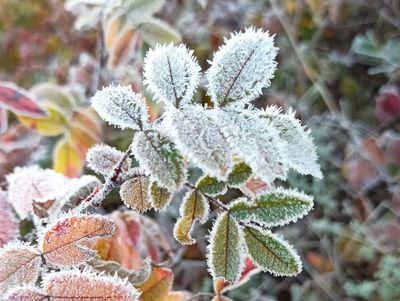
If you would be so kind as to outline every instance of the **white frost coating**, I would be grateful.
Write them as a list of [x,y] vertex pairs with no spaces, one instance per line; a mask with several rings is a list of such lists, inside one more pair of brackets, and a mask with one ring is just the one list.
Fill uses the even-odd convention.
[[140,130],[147,127],[148,123],[148,112],[147,107],[141,95],[133,92],[131,86],[111,85],[97,92],[91,99],[92,105],[102,119],[110,124],[121,128],[122,129],[128,128]]
[[269,87],[271,80],[274,76],[277,64],[275,60],[278,50],[274,45],[273,37],[261,29],[256,30],[253,26],[242,32],[236,33],[231,35],[230,39],[225,39],[225,43],[215,54],[211,66],[207,72],[207,76],[209,83],[208,92],[216,106],[223,106],[231,103],[242,104],[251,101],[256,97],[262,94],[262,88]]
[[260,116],[271,120],[272,124],[278,131],[281,138],[285,144],[285,148],[288,154],[288,165],[297,171],[301,174],[308,174],[321,179],[323,176],[320,170],[320,166],[317,161],[318,157],[311,133],[311,131],[302,125],[300,120],[295,117],[295,113],[290,110],[285,114],[281,113],[280,109],[274,106],[269,106],[264,111],[260,111]]
[[211,117],[211,111],[207,110],[200,106],[193,106],[183,110],[171,110],[166,114],[166,123],[165,132],[170,134],[178,149],[184,156],[189,158],[194,165],[202,169],[204,173],[210,176],[215,177],[221,180],[225,180],[232,169],[233,165],[232,159],[233,155],[232,151],[228,144],[226,139],[222,134],[220,127]]
[[188,49],[183,45],[175,46],[170,44],[168,45],[159,45],[154,49],[148,51],[144,64],[144,84],[148,86],[149,90],[154,93],[155,99],[176,107],[183,106],[190,104],[195,91],[198,85],[199,80],[200,68],[197,61],[193,56],[193,51]]
[[172,191],[181,187],[186,177],[186,172],[182,158],[172,142],[155,130],[148,130],[150,131],[140,132],[135,135],[132,146],[132,150],[135,157],[139,162],[145,173],[150,176],[151,181],[156,181],[160,186]]
[[287,160],[283,142],[275,128],[270,124],[261,119],[252,111],[248,110],[240,112],[232,110],[221,110],[216,112],[216,115],[223,133],[228,141],[230,146],[235,152],[242,159],[251,167],[254,173],[267,183],[271,183],[277,178],[285,181],[287,174],[287,169],[286,162]]
[[15,168],[13,172],[7,176],[8,188],[8,199],[21,219],[26,218],[29,214],[33,212],[32,202],[33,200],[40,201],[45,201],[58,198],[61,192],[61,188],[67,183],[68,179],[60,174],[48,169],[42,169],[37,166],[31,166],[29,167]]
[[[81,271],[77,269],[72,269],[68,270],[62,270],[58,272],[52,272],[43,276],[43,289],[48,294],[59,294],[60,292],[67,293],[69,297],[65,298],[77,297],[74,299],[78,299],[84,297],[89,293],[90,294],[89,299],[96,298],[105,298],[104,293],[110,294],[106,297],[111,300],[134,301],[139,300],[140,292],[133,287],[131,283],[129,283],[127,279],[122,279],[115,274],[114,276],[107,276],[103,274],[96,274],[93,270],[85,269]],[[91,293],[100,292],[101,296],[94,297]]]

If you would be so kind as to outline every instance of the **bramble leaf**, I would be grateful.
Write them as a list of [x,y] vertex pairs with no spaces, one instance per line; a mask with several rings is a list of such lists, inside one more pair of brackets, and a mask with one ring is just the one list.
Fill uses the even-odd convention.
[[203,176],[198,180],[196,184],[196,188],[200,190],[203,193],[212,196],[220,195],[224,194],[227,190],[227,187],[225,183],[215,178],[208,176]]
[[13,289],[6,295],[4,300],[7,301],[43,301],[46,297],[40,291],[40,290],[32,286],[25,286],[21,287],[18,287],[14,289]]
[[200,106],[192,106],[182,110],[171,110],[168,114],[167,124],[168,126],[168,131],[171,135],[177,147],[184,156],[189,158],[195,166],[201,168],[205,174],[215,177],[221,180],[225,180],[233,165],[232,160],[233,153],[226,139],[221,132],[220,126],[211,116],[210,111]]
[[111,85],[97,92],[91,99],[92,105],[102,119],[110,124],[121,128],[122,129],[128,128],[140,130],[147,127],[148,123],[148,112],[146,104],[140,95],[133,92],[131,86]]
[[313,208],[313,198],[310,196],[296,190],[279,188],[258,197],[253,201],[251,203],[242,197],[230,204],[229,209],[232,215],[238,220],[242,222],[246,222],[255,221],[262,225],[267,227],[282,226],[295,221],[307,214]]
[[186,245],[190,245],[196,242],[191,236],[191,232],[193,228],[195,221],[198,220],[202,223],[206,221],[209,211],[209,205],[204,195],[196,190],[192,190],[187,192],[180,207],[180,213],[181,217],[177,221],[174,227],[174,236],[176,240],[182,244]]
[[10,206],[7,202],[7,198],[6,193],[0,190],[0,248],[2,247],[7,243],[12,240],[17,236],[19,228],[18,222],[13,213]]
[[225,212],[219,215],[212,229],[210,236],[207,257],[207,263],[211,274],[214,279],[221,278],[231,283],[235,283],[239,280],[244,264],[244,260],[243,237],[242,230],[239,225],[231,215]]
[[46,295],[62,301],[73,300],[88,300],[93,301],[97,300],[120,301],[133,301],[138,300],[139,292],[128,282],[117,277],[113,277],[95,274],[87,271],[73,271],[63,271],[46,275],[43,280],[43,289]]
[[228,176],[228,185],[232,187],[238,187],[249,179],[252,174],[252,170],[250,166],[243,162],[242,162],[235,164],[232,169],[232,170]]
[[143,283],[136,287],[141,291],[140,301],[153,301],[164,300],[167,296],[172,287],[173,279],[173,274],[171,270],[167,268],[158,267],[154,267],[151,272],[150,277]]
[[278,50],[274,45],[273,37],[267,32],[250,27],[243,32],[232,34],[230,38],[225,40],[225,45],[221,46],[214,56],[211,66],[207,72],[207,76],[209,83],[208,92],[216,106],[222,107],[235,102],[241,104],[254,100],[258,96],[262,94],[262,88],[269,87],[271,78],[273,78],[277,63],[275,61]]
[[167,189],[159,186],[156,182],[152,182],[150,185],[149,190],[150,201],[153,208],[158,209],[162,209],[169,205],[172,199],[172,193]]
[[70,266],[84,262],[90,259],[95,255],[95,251],[87,248],[85,244],[89,240],[101,237],[110,236],[114,230],[114,224],[111,220],[99,215],[79,215],[75,216],[67,216],[47,226],[40,240],[39,245],[44,257],[49,264],[55,266]]
[[290,111],[283,115],[278,108],[274,106],[270,106],[264,111],[260,111],[260,116],[271,121],[272,126],[277,129],[280,137],[285,144],[285,148],[287,153],[288,165],[290,167],[302,174],[309,174],[318,178],[322,178],[322,174],[320,170],[320,166],[317,161],[318,157],[310,130],[308,130],[301,124],[300,120],[296,119],[294,115],[294,112]]
[[182,185],[186,177],[186,172],[182,157],[173,144],[168,138],[164,137],[156,130],[149,130],[144,132],[140,132],[135,135],[132,147],[135,158],[139,161],[140,165],[150,176],[152,181],[156,181],[161,186],[171,191],[175,189],[179,189]]
[[[103,175],[106,176],[113,172],[114,168],[117,164],[123,157],[124,153],[120,151],[115,148],[105,144],[97,144],[90,148],[86,156],[86,160],[88,163],[88,167],[94,171]],[[131,163],[131,159],[129,157],[122,166],[122,171],[127,171]]]
[[268,231],[259,229],[252,227],[245,227],[243,230],[248,252],[252,261],[264,271],[270,272],[275,276],[293,276],[299,274],[302,268],[300,259],[292,247],[285,241]]
[[[184,106],[190,104],[199,80],[200,68],[196,60],[193,56],[193,51],[188,49],[182,45],[178,46],[168,45],[159,45],[154,49],[149,50],[146,56],[144,66],[144,82],[148,87],[150,91],[154,93],[155,99],[164,103],[177,107]],[[144,24],[138,29],[143,28]]]
[[15,286],[33,283],[38,279],[41,261],[40,254],[37,249],[21,242],[16,242],[14,243],[10,243],[0,250],[0,295],[3,295],[6,291]]
[[151,205],[148,193],[149,185],[149,178],[144,176],[138,176],[128,180],[124,182],[121,186],[120,193],[121,199],[127,207],[132,208],[136,210],[141,213],[143,213],[151,209]]
[[287,175],[287,165],[286,167],[287,158],[285,149],[276,129],[269,123],[259,118],[256,110],[234,111],[236,110],[219,110],[216,115],[221,125],[222,132],[228,141],[230,146],[243,161],[250,166],[253,172],[269,184],[276,179],[285,180]]

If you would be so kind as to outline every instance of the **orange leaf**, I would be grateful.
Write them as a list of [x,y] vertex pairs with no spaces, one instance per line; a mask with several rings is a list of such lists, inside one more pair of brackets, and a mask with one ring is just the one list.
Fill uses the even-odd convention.
[[185,301],[193,296],[190,293],[182,291],[177,291],[175,292],[169,292],[167,296],[164,300],[165,301]]
[[71,125],[82,128],[83,129],[88,133],[94,137],[100,137],[102,133],[102,124],[101,124],[99,119],[93,109],[89,107],[90,108],[80,108],[80,109],[73,112],[71,120]]
[[67,140],[61,139],[56,145],[53,152],[53,169],[57,172],[64,174],[66,176],[73,178],[80,175],[83,165],[83,159],[80,157],[78,152],[73,145],[71,145]]
[[82,161],[84,161],[86,157],[86,154],[89,148],[99,141],[98,137],[93,136],[81,127],[71,127],[67,133],[67,140],[69,143],[71,145],[76,149]]
[[41,261],[39,252],[33,247],[20,243],[7,244],[1,251],[0,256],[0,295],[4,294],[11,287],[17,285],[34,283],[38,277]]
[[110,66],[112,67],[118,65],[121,60],[123,56],[126,52],[130,43],[135,32],[135,28],[130,27],[132,28],[128,28],[121,34],[120,34],[114,43],[111,53]]
[[95,252],[87,247],[87,240],[111,235],[114,230],[114,224],[111,220],[99,215],[82,215],[78,216],[73,216],[64,218],[47,227],[40,243],[40,247],[47,262],[55,266],[68,266],[78,264],[90,259],[95,255]]
[[164,300],[167,296],[172,287],[173,279],[173,274],[170,269],[166,268],[155,267],[153,268],[150,276],[147,281],[137,287],[141,292],[140,301],[157,301]]
[[314,252],[309,252],[307,255],[307,259],[310,264],[319,272],[322,274],[332,272],[334,269],[334,263],[333,263],[331,258],[327,257],[324,256]]

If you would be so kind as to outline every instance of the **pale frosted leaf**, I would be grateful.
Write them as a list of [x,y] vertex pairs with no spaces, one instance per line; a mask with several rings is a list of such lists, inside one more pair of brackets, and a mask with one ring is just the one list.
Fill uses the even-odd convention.
[[85,246],[85,241],[101,237],[110,236],[114,230],[114,224],[111,220],[99,215],[78,215],[76,216],[67,216],[47,226],[42,235],[39,244],[44,257],[46,259],[47,263],[56,266],[69,266],[81,263],[92,258],[95,254],[95,252]]
[[43,280],[43,289],[46,294],[58,300],[56,301],[85,300],[94,301],[98,300],[117,301],[133,301],[138,300],[139,292],[128,282],[117,277],[113,277],[93,274],[87,271],[82,272],[72,270],[74,271],[63,271],[46,275]]
[[228,185],[232,187],[238,187],[249,179],[252,174],[252,170],[251,167],[243,162],[242,162],[235,164],[232,169],[232,170],[228,176]]
[[189,158],[194,165],[202,169],[205,174],[225,180],[233,165],[232,159],[233,153],[226,139],[221,132],[220,126],[210,115],[210,111],[200,106],[192,106],[183,110],[171,110],[168,114],[167,124],[168,124],[167,130],[172,136],[177,147],[184,156]]
[[230,39],[225,39],[225,43],[215,54],[207,75],[209,83],[208,92],[215,104],[221,107],[231,103],[243,103],[251,101],[262,94],[262,88],[269,87],[277,64],[275,60],[278,50],[274,45],[273,37],[261,29],[257,30],[251,27],[242,32],[231,35]]
[[24,244],[22,242],[8,243],[4,248],[0,249],[0,295],[2,295],[9,289],[19,285],[34,283],[38,278],[41,261],[40,254],[34,247]]
[[172,199],[172,193],[167,189],[163,187],[160,187],[156,182],[152,182],[149,188],[149,191],[150,201],[152,205],[155,209],[162,209],[168,206]]
[[121,186],[120,193],[121,199],[127,207],[132,208],[136,210],[141,213],[143,213],[151,209],[151,205],[149,196],[148,191],[150,183],[149,178],[144,176],[138,176],[124,182]]
[[18,287],[14,289],[11,290],[5,297],[4,301],[42,301],[46,300],[46,296],[43,295],[40,290],[32,286],[25,286],[21,287]]
[[271,191],[258,197],[254,200],[250,202],[243,198],[241,198],[234,202],[229,206],[231,214],[237,219],[243,222],[255,221],[264,226],[269,227],[286,225],[290,222],[294,222],[306,215],[313,208],[313,198],[310,196],[296,190],[279,188]]
[[235,152],[245,163],[249,165],[255,174],[268,183],[270,183],[277,178],[282,180],[286,180],[287,168],[286,164],[287,160],[283,141],[279,136],[277,131],[272,125],[267,122],[262,120],[257,116],[256,111],[247,110],[242,112],[232,110],[226,111],[221,110],[216,114],[221,126],[222,132]]
[[252,261],[264,271],[270,272],[275,276],[294,276],[301,272],[302,265],[299,257],[292,247],[285,241],[268,231],[246,226],[243,230],[248,252]]
[[227,187],[225,183],[215,178],[208,176],[203,176],[197,181],[196,186],[202,193],[212,196],[222,195],[226,193],[227,189]]
[[173,279],[173,274],[171,270],[167,268],[159,267],[154,267],[151,272],[150,277],[143,283],[138,286],[138,288],[141,292],[140,301],[155,301],[164,300],[167,296],[172,287]]
[[177,221],[174,227],[174,236],[176,240],[182,244],[187,245],[195,244],[196,240],[192,238],[191,233],[193,229],[194,224],[197,220],[204,224],[208,216],[209,212],[209,205],[206,199],[203,194],[196,190],[189,190],[186,194],[180,207],[180,217]]
[[141,34],[141,36],[146,43],[153,47],[159,44],[171,43],[175,43],[180,42],[182,38],[178,31],[171,26],[167,23],[159,19],[149,18],[145,20],[140,22],[137,27]]
[[193,56],[193,51],[187,49],[184,45],[174,46],[170,44],[168,45],[158,45],[155,49],[149,50],[146,56],[144,66],[144,82],[152,93],[154,93],[155,99],[163,102],[166,104],[171,104],[176,107],[184,106],[191,103],[195,90],[198,85],[200,69],[196,59]]
[[62,175],[48,169],[42,169],[37,166],[30,166],[21,168],[17,167],[13,172],[6,177],[9,184],[8,189],[8,199],[21,219],[25,218],[33,211],[32,204],[32,200],[42,201],[46,201],[50,199],[57,199],[61,189],[68,179]]
[[261,117],[271,121],[272,126],[277,129],[281,138],[285,143],[285,148],[287,153],[288,163],[289,166],[302,174],[309,174],[318,178],[322,178],[322,174],[320,170],[320,166],[317,161],[318,157],[311,133],[311,131],[302,126],[301,121],[294,117],[294,112],[290,111],[283,115],[276,107],[273,106],[268,108],[264,111],[260,111],[260,115]]
[[12,212],[9,208],[7,209],[2,209],[0,205],[0,248],[4,246],[7,243],[15,238],[16,238],[19,229],[19,225],[17,220]]
[[124,5],[126,2],[126,8],[125,8],[128,13],[129,17],[134,20],[148,18],[162,8],[162,7],[165,3],[165,0],[137,0],[133,1],[129,0],[124,0]]
[[157,182],[160,186],[168,189],[171,191],[175,189],[179,189],[182,185],[186,177],[186,172],[182,157],[173,144],[168,138],[164,137],[156,130],[147,130],[149,131],[141,132],[136,134],[133,143],[133,152],[141,167],[150,175],[151,179]]
[[[86,156],[86,160],[89,168],[98,173],[106,176],[112,173],[114,168],[120,160],[124,157],[124,153],[120,151],[115,148],[105,144],[97,144],[89,149]],[[129,157],[122,166],[122,171],[126,172],[129,168],[131,163],[131,159]]]
[[210,243],[208,247],[207,262],[208,267],[211,274],[214,279],[221,278],[231,283],[235,283],[239,280],[244,264],[243,234],[239,225],[230,214],[225,212],[219,215],[212,229],[209,240]]
[[122,129],[128,128],[135,129],[142,129],[148,127],[148,111],[145,102],[141,96],[141,95],[135,93],[130,86],[110,85],[97,92],[91,99],[92,105],[102,119],[112,125],[120,127]]

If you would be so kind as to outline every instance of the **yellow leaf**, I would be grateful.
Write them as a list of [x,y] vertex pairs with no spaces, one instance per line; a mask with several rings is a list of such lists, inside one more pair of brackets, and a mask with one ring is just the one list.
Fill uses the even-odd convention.
[[56,145],[53,152],[53,170],[60,173],[64,174],[64,175],[72,178],[78,176],[81,172],[83,165],[83,160],[80,156],[77,149],[70,143],[64,139],[61,139]]
[[141,292],[140,301],[157,301],[164,300],[167,296],[172,286],[173,280],[173,274],[170,269],[166,268],[155,267],[152,270],[150,277],[143,283],[138,286],[138,288]]
[[98,142],[99,142],[99,138],[93,136],[84,129],[80,127],[71,127],[66,135],[68,143],[75,148],[81,160],[83,161],[85,160],[88,149]]
[[21,123],[26,126],[35,129],[40,135],[47,136],[56,136],[61,134],[65,131],[67,123],[66,118],[58,111],[53,108],[49,107],[46,108],[48,112],[48,116],[41,118],[34,118],[20,115],[18,117]]
[[72,115],[71,121],[71,125],[83,128],[84,129],[93,136],[96,137],[100,137],[102,133],[102,126],[99,119],[97,115],[93,110],[92,108],[82,108],[74,111]]
[[185,301],[193,296],[189,293],[184,291],[177,291],[175,292],[170,292],[164,300],[165,301]]

